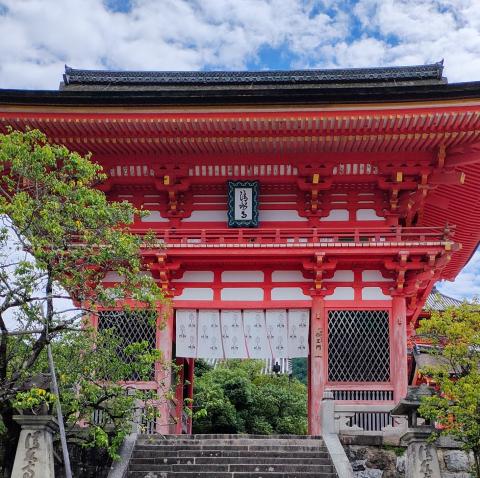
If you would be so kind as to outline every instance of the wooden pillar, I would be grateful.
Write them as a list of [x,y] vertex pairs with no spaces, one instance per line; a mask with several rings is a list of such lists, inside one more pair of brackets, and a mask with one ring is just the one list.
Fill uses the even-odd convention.
[[312,304],[310,326],[310,352],[308,360],[308,433],[311,435],[321,435],[321,423],[320,419],[321,413],[321,404],[326,381],[326,351],[325,347],[326,339],[326,333],[325,326],[326,322],[325,313],[325,302],[323,296],[318,295],[314,295],[312,299]]
[[[193,399],[194,374],[195,359],[191,358],[187,359],[189,364],[187,380],[189,381],[187,395],[192,401]],[[188,419],[188,427],[187,433],[190,434],[192,433],[192,428],[193,424],[192,415]],[[193,402],[188,405],[191,411],[193,412]]]
[[392,297],[392,310],[391,347],[391,371],[392,375],[391,380],[394,387],[394,400],[397,402],[406,396],[408,383],[407,350],[406,304],[406,300],[404,296],[397,295]]
[[163,434],[169,434],[171,429],[170,425],[171,421],[170,412],[172,405],[170,398],[165,398],[170,390],[172,382],[171,371],[173,332],[173,318],[174,310],[170,305],[166,305],[159,312],[158,324],[164,324],[157,328],[157,346],[162,354],[162,363],[157,364],[156,369],[156,379],[158,384],[159,406],[160,417],[157,422],[157,432]]

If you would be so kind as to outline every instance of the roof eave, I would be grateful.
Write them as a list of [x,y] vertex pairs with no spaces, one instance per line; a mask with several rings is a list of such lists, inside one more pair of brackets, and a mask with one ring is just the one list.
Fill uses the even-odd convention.
[[379,103],[388,102],[408,102],[475,99],[480,98],[480,81],[474,82],[429,85],[395,86],[344,88],[332,88],[328,89],[319,87],[299,88],[294,87],[281,89],[269,88],[243,88],[233,90],[229,88],[213,89],[204,89],[200,87],[150,91],[134,90],[123,91],[107,90],[26,90],[0,89],[0,104],[74,106],[121,106],[125,105],[146,106],[169,106],[248,105],[267,104],[290,105]]

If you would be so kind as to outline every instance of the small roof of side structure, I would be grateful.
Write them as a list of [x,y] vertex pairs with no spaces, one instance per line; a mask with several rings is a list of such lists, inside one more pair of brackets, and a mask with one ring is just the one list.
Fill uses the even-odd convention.
[[460,300],[453,298],[441,293],[434,287],[431,292],[427,298],[424,308],[427,310],[442,311],[449,307],[457,307],[464,303]]

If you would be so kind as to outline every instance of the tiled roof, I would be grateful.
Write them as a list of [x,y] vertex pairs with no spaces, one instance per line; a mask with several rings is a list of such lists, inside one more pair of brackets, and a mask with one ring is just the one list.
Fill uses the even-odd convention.
[[444,310],[449,307],[454,307],[462,305],[462,301],[445,295],[441,293],[435,288],[433,288],[427,299],[424,308],[428,310],[428,309],[433,310]]
[[442,81],[443,61],[427,65],[340,69],[318,69],[282,71],[278,70],[272,71],[117,71],[76,69],[66,66],[64,77],[65,86],[72,85],[104,85],[109,84],[120,85],[196,85],[208,84],[215,85],[228,84],[232,85],[259,84],[305,84],[313,83],[317,84],[354,83],[365,83],[407,81]]

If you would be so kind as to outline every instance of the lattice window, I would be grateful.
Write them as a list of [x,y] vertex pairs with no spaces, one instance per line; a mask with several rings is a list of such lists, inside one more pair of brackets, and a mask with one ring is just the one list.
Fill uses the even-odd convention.
[[390,378],[389,320],[389,312],[382,310],[364,310],[360,311],[348,310],[329,311],[328,318],[328,380],[334,382],[388,382]]
[[[156,343],[155,337],[156,335],[156,328],[153,319],[152,313],[147,311],[133,311],[129,312],[123,311],[104,311],[99,313],[98,328],[100,331],[109,329],[113,329],[115,336],[120,338],[120,343],[117,353],[120,359],[127,363],[133,362],[133,357],[124,354],[123,350],[129,345],[143,341],[148,341],[150,347],[155,349]],[[125,378],[129,380],[140,380],[139,374],[135,372],[129,377]],[[154,375],[154,368],[152,365],[152,370],[149,378],[153,381]]]

